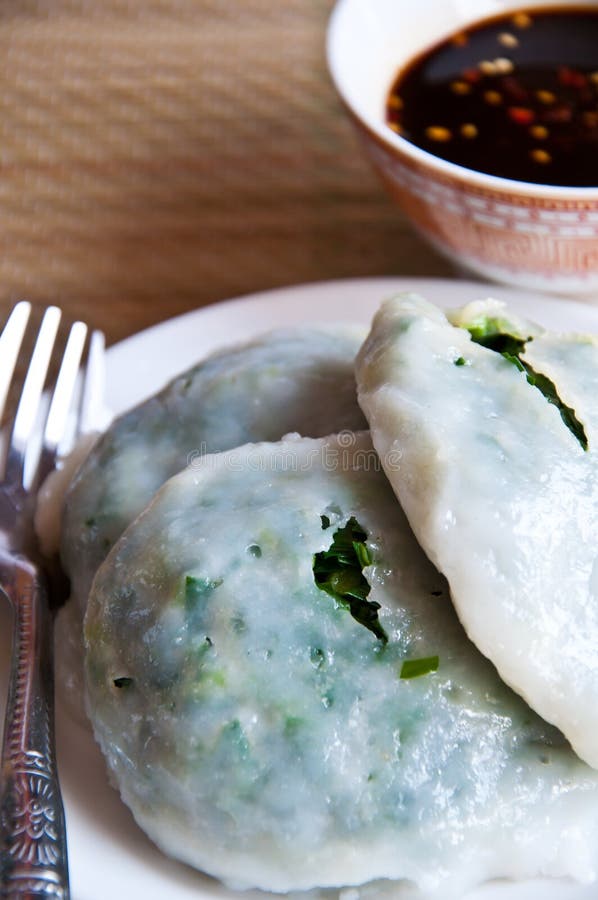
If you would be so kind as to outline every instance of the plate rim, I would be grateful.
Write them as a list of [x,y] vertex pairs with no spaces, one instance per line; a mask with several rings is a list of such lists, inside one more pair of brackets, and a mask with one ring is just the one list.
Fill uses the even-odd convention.
[[[520,290],[477,280],[391,276],[375,277],[334,279],[290,285],[247,294],[213,303],[166,319],[111,345],[107,351],[106,369],[122,379],[122,368],[128,356],[143,353],[144,346],[161,343],[166,336],[184,332],[191,323],[204,322],[208,329],[222,317],[235,316],[242,308],[244,315],[257,305],[266,312],[279,304],[284,305],[311,293],[329,297],[344,290],[356,298],[363,292],[380,291],[379,303],[387,291],[420,290],[422,294],[431,293],[430,300],[446,309],[461,287],[466,293],[483,298],[494,294],[500,299],[521,297],[524,316],[527,308],[545,308],[557,318],[570,308],[573,319],[592,321],[598,334],[598,307],[576,300]],[[124,865],[124,887],[132,900],[142,900],[145,880],[140,884],[134,881],[140,862],[148,880],[157,875],[167,878],[172,898],[187,898],[191,879],[196,900],[232,900],[234,894],[216,882],[208,881],[199,873],[186,874],[186,868],[165,856],[156,848],[151,848],[154,855],[147,866],[147,840],[142,833],[133,835],[133,840],[121,846],[118,842],[118,830],[131,817],[123,804],[115,824],[115,837],[101,833],[102,846],[113,849],[113,865]],[[546,882],[536,880],[498,887],[486,884],[467,894],[467,900],[528,900],[544,900]],[[64,708],[59,712],[63,742],[74,734],[75,747],[69,756],[82,768],[91,743],[97,758],[99,750],[92,742],[90,725],[85,729],[72,720],[66,721]],[[82,836],[84,844],[97,839],[101,825],[85,807],[85,800],[73,795],[68,797],[67,817],[88,827]],[[94,887],[94,875],[88,871],[81,880],[81,865],[75,864],[72,868],[77,874],[74,885],[76,900],[100,900],[105,894],[106,882]],[[569,900],[587,900],[583,886],[572,884],[573,892],[570,897],[567,882],[565,890]],[[80,771],[67,779],[70,787],[83,777]],[[560,900],[558,882],[552,881],[548,884]],[[265,894],[246,892],[245,898],[266,898]],[[451,301],[443,304],[442,297],[450,294]],[[126,868],[127,860],[132,864],[129,875]],[[237,334],[229,343],[240,339]],[[113,378],[113,390],[118,380]],[[355,321],[348,317],[343,321]],[[173,369],[169,377],[177,373]]]
[[236,307],[250,303],[275,303],[290,294],[321,290],[328,291],[345,287],[361,287],[380,286],[405,283],[405,285],[416,284],[441,289],[461,285],[467,288],[478,289],[487,296],[491,296],[493,292],[499,294],[520,294],[525,301],[539,301],[555,308],[560,307],[564,304],[579,310],[595,310],[598,325],[598,306],[593,306],[591,296],[586,298],[547,293],[471,278],[463,278],[383,275],[378,276],[335,278],[295,283],[242,294],[214,301],[207,304],[164,319],[137,331],[108,346],[106,355],[110,356],[132,342],[153,336],[167,327],[181,326],[204,314],[214,314],[218,311],[223,312],[234,311]]
[[[109,346],[106,353],[106,395],[108,408],[119,414],[159,390],[168,380],[219,348],[246,340],[271,329],[301,323],[368,322],[371,316],[359,315],[330,314],[331,307],[339,311],[339,295],[347,293],[349,307],[357,299],[371,296],[366,303],[371,314],[386,296],[407,291],[418,292],[443,308],[460,305],[457,294],[461,289],[466,296],[462,302],[494,296],[512,305],[515,310],[531,318],[546,319],[549,328],[569,310],[571,320],[582,322],[582,330],[598,330],[598,295],[596,306],[591,300],[535,292],[475,279],[410,277],[393,275],[321,280],[276,287],[214,302],[165,319],[136,332]],[[161,349],[171,341],[185,349],[179,364],[163,366],[160,359]],[[315,297],[322,298],[316,314],[307,320],[294,313],[288,318],[289,305],[305,303],[313,306]],[[202,333],[217,329],[222,320],[232,323],[231,336],[223,335],[221,340],[202,340]],[[198,331],[198,351],[194,354],[188,344],[189,334]],[[247,326],[250,311],[257,313],[257,327]],[[132,356],[139,371],[130,379],[129,364]],[[240,332],[235,325],[238,318],[245,326]],[[152,360],[143,358],[154,348]],[[443,301],[446,294],[450,295],[450,302]],[[139,391],[139,383],[149,386]]]

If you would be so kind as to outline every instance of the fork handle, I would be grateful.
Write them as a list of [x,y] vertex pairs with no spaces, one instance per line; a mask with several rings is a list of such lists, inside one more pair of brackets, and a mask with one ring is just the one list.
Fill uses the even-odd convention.
[[0,897],[10,900],[31,900],[42,897],[54,900],[69,900],[67,852],[64,813],[57,775],[54,740],[54,700],[52,622],[48,607],[46,586],[42,573],[29,561],[0,560],[0,586],[12,602],[14,613],[13,644],[2,756],[2,793],[0,801]]

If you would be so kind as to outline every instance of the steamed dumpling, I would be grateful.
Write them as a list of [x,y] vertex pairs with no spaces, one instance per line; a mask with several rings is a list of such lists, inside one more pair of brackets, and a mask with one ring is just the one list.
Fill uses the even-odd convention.
[[[376,879],[408,879],[444,900],[493,876],[570,875],[591,881],[598,861],[598,775],[577,758],[559,732],[536,716],[498,677],[492,665],[468,641],[449,601],[446,583],[423,555],[380,468],[367,435],[345,435],[318,440],[288,439],[278,444],[251,445],[208,457],[169,481],[111,551],[93,583],[85,625],[89,705],[95,732],[120,791],[142,828],[167,852],[232,884],[278,891],[363,883]],[[313,567],[331,588],[332,594],[317,586]]]
[[352,363],[364,334],[361,329],[341,325],[332,327],[279,329],[244,345],[227,348],[180,375],[155,396],[126,413],[113,423],[84,462],[67,495],[62,537],[62,561],[71,581],[73,592],[84,609],[91,582],[98,567],[117,538],[146,505],[165,480],[206,453],[228,449],[249,441],[276,440],[291,431],[315,437],[338,431],[365,427],[365,420],[357,404]]
[[[595,337],[551,334],[516,317],[495,301],[472,305],[447,316],[421,298],[409,294],[384,303],[356,363],[359,399],[371,426],[373,442],[421,546],[449,581],[452,599],[471,639],[495,664],[504,680],[518,691],[542,717],[560,727],[581,757],[598,768],[598,443],[598,344]],[[400,466],[386,464],[390,452],[401,455]]]

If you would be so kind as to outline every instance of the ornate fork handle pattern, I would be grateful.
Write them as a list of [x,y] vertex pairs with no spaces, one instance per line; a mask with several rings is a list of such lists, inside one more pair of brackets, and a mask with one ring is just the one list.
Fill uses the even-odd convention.
[[39,897],[68,900],[68,871],[63,808],[56,772],[53,726],[53,694],[51,625],[43,576],[36,566],[27,561],[0,557],[0,586],[12,602],[14,610],[13,648],[2,760],[2,803],[0,813],[0,897],[19,900]]

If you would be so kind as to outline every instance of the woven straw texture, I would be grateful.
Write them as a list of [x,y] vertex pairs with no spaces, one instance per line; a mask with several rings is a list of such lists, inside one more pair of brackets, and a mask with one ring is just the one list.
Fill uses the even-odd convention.
[[15,298],[24,296],[41,303],[51,301],[105,329],[111,342],[174,314],[241,293],[315,279],[378,274],[446,275],[451,269],[414,236],[365,163],[325,68],[324,37],[332,0],[127,0],[70,0],[0,0],[0,312],[5,313]]

